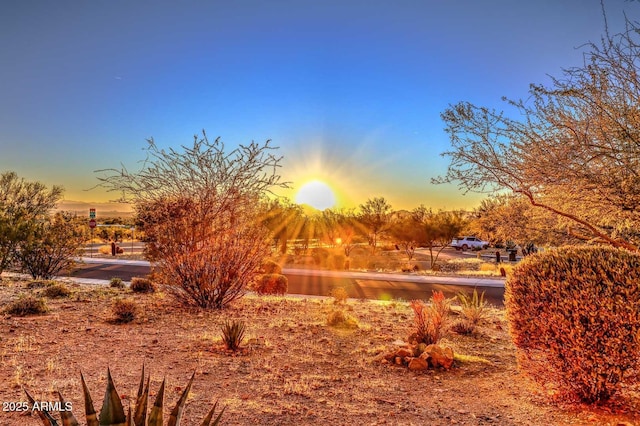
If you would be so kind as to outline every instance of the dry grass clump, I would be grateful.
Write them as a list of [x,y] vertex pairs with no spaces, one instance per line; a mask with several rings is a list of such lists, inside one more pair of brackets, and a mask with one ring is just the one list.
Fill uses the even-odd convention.
[[110,287],[113,288],[124,289],[125,287],[125,285],[122,279],[118,277],[112,277],[110,281]]
[[137,303],[132,299],[114,299],[112,306],[112,310],[114,317],[112,322],[119,323],[127,323],[131,322],[135,320],[139,312],[139,308]]
[[138,277],[133,277],[131,281],[130,287],[132,291],[140,293],[148,293],[155,292],[155,287],[153,283],[150,279],[146,278]]
[[4,312],[11,315],[22,316],[42,314],[48,311],[47,305],[45,299],[41,298],[37,298],[31,295],[27,296],[22,296],[12,302],[5,308]]
[[357,319],[340,309],[330,311],[327,317],[327,325],[338,328],[354,329],[359,327]]
[[52,298],[63,298],[71,296],[71,290],[65,285],[61,283],[53,283],[45,288],[42,293],[45,297]]
[[34,280],[36,281],[31,281],[27,283],[27,288],[30,289],[39,289],[47,287],[54,284],[55,283],[54,281],[46,280]]
[[348,296],[347,292],[344,287],[334,287],[330,292],[330,296],[334,299],[334,303],[337,304],[344,304],[348,298]]

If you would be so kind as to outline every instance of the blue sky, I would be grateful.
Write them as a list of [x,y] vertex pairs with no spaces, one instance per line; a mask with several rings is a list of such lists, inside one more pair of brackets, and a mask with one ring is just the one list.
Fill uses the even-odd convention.
[[[580,65],[583,43],[598,40],[604,28],[599,0],[382,1],[142,1],[26,1],[5,3],[0,19],[0,171],[14,170],[27,179],[65,186],[67,200],[104,201],[113,196],[100,190],[84,191],[97,183],[94,170],[124,164],[134,169],[149,136],[163,147],[188,144],[203,127],[211,137],[220,136],[227,146],[271,139],[285,158],[282,175],[297,187],[313,178],[325,181],[335,190],[341,206],[355,206],[374,196],[385,196],[395,208],[411,208],[424,204],[439,208],[473,207],[481,197],[466,195],[453,186],[432,186],[429,178],[445,173],[447,161],[438,155],[449,146],[439,115],[449,104],[464,100],[502,110],[501,97],[526,98],[529,84],[548,82],[547,74],[559,76],[562,68]],[[611,0],[606,3],[610,32],[621,31],[624,11],[631,20],[640,18],[640,3]]]

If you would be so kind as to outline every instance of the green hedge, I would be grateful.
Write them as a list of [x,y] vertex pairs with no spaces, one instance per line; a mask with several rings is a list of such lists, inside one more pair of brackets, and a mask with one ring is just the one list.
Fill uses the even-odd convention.
[[607,400],[619,390],[621,384],[634,380],[629,373],[640,369],[640,254],[607,247],[568,247],[526,257],[514,270],[506,282],[505,303],[512,337],[517,348],[519,362],[524,371],[540,383],[553,389],[566,398],[577,397],[583,401],[591,403]]

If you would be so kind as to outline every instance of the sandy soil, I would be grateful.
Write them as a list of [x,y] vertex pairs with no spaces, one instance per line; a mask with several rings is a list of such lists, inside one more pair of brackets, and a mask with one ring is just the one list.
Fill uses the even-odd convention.
[[[40,401],[55,401],[54,390],[59,390],[73,405],[74,414],[84,423],[80,370],[84,373],[98,411],[106,385],[106,370],[110,367],[118,392],[122,395],[125,407],[133,404],[143,362],[151,374],[152,399],[164,376],[167,380],[165,416],[173,406],[194,370],[196,375],[182,425],[197,425],[217,398],[226,408],[223,424],[236,425],[452,425],[640,425],[640,399],[639,389],[625,389],[613,406],[595,408],[577,405],[558,405],[540,393],[528,379],[519,374],[502,310],[495,310],[474,336],[447,335],[441,344],[451,346],[459,357],[452,370],[417,373],[380,362],[383,356],[412,333],[412,312],[406,303],[349,300],[345,307],[335,304],[333,299],[256,297],[248,295],[220,313],[179,307],[163,293],[139,295],[129,291],[70,284],[71,297],[48,300],[49,313],[24,317],[2,315],[0,324],[0,400],[3,404],[0,425],[38,425],[36,415],[8,411],[11,402],[26,402],[22,387],[26,387]],[[243,352],[231,355],[222,348],[219,327],[225,319],[244,320],[248,329]],[[141,309],[137,319],[127,324],[113,323],[112,299],[121,297],[133,298]],[[42,291],[26,289],[27,283],[5,280],[0,285],[1,307],[25,293]],[[328,314],[341,308],[358,321],[356,329],[342,329],[327,325]]]

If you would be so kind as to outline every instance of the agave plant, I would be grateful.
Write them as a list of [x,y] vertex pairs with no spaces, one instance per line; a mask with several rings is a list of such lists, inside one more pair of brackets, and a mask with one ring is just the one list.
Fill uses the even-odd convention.
[[[107,372],[107,387],[102,407],[98,417],[91,396],[82,373],[81,379],[83,389],[85,408],[85,415],[87,426],[163,426],[163,408],[165,380],[163,380],[150,413],[147,417],[149,386],[150,380],[148,376],[145,383],[145,373],[143,365],[140,383],[138,390],[134,413],[129,406],[127,415],[117,392],[109,368]],[[185,403],[195,376],[195,372],[191,377],[184,391],[169,416],[167,426],[179,426]],[[217,407],[217,401],[202,422],[200,426],[218,426],[226,407],[221,410],[213,420]],[[58,422],[47,410],[38,410],[37,413],[44,426],[59,426]],[[79,423],[71,411],[60,411],[62,426],[78,426]],[[24,390],[30,403],[34,405],[34,399],[25,388]],[[66,405],[62,396],[58,391],[58,396],[62,406]]]

